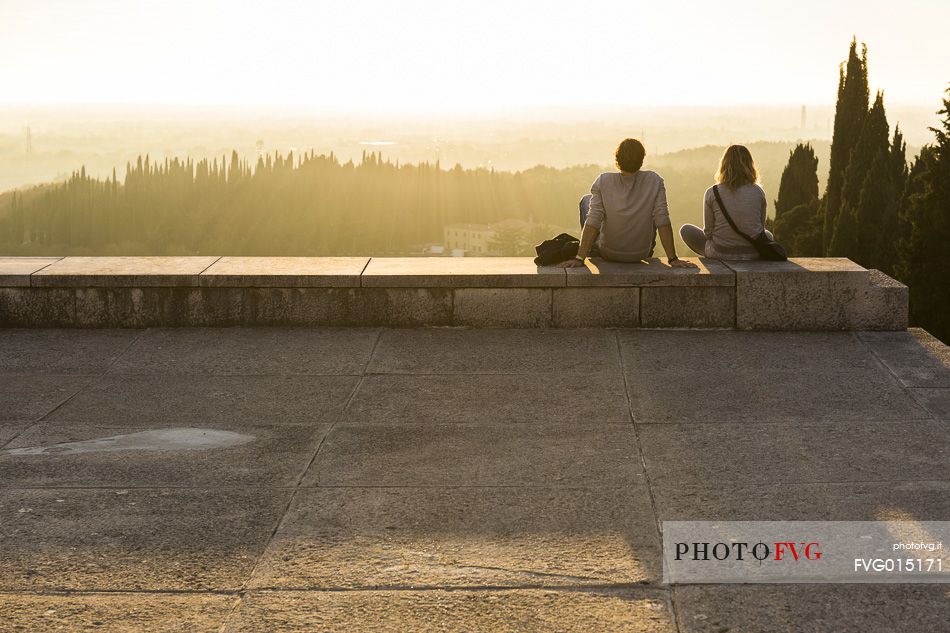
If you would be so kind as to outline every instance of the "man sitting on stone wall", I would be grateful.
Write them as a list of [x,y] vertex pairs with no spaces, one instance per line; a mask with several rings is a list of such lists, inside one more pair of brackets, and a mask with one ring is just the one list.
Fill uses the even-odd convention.
[[618,145],[615,156],[619,172],[601,173],[591,186],[591,192],[580,200],[580,221],[583,231],[576,257],[559,264],[563,267],[583,266],[587,257],[593,255],[614,261],[635,262],[652,257],[658,233],[670,267],[690,268],[696,265],[676,257],[675,247],[664,182],[656,172],[641,169],[646,151],[639,140],[627,138]]

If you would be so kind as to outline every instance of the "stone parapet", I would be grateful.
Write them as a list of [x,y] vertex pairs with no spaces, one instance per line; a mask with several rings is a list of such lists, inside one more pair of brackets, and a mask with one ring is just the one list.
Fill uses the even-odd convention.
[[695,257],[696,269],[673,269],[656,259],[641,263],[619,263],[593,259],[583,268],[536,267],[530,258],[200,257],[0,257],[0,327],[118,327],[264,325],[456,326],[545,328],[608,327],[681,328],[719,328],[753,330],[902,330],[907,328],[908,288],[878,271],[865,269],[846,259],[822,258],[793,259],[786,262],[727,262]]

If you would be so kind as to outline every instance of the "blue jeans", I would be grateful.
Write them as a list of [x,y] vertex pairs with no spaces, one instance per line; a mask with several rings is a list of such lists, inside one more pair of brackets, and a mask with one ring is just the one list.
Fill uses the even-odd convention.
[[580,225],[582,229],[589,213],[591,198],[592,200],[592,194],[586,194],[580,199],[579,204],[579,215]]

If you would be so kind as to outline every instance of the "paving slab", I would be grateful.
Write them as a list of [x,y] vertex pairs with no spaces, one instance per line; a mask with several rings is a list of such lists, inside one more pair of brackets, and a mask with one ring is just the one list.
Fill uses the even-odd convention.
[[564,586],[655,581],[661,576],[659,544],[648,492],[645,486],[629,486],[617,489],[470,488],[383,488],[301,489],[250,581],[250,589],[380,587]]
[[909,482],[774,483],[768,484],[720,483],[699,485],[676,483],[665,483],[653,487],[659,521],[721,520],[726,521],[874,521],[890,520],[911,521],[950,521],[950,481],[914,481]]
[[221,257],[199,275],[199,285],[206,286],[257,287],[359,287],[361,274],[369,261],[369,257]]
[[95,379],[88,387],[50,415],[51,420],[107,425],[117,427],[164,427],[226,425],[237,428],[248,425],[299,425],[318,426],[331,423],[336,420],[359,379],[355,376],[241,376],[109,375]]
[[525,287],[563,287],[565,283],[565,270],[557,266],[538,267],[530,257],[437,257],[379,258],[373,257],[360,278],[363,287],[439,287],[462,288]]
[[523,589],[502,591],[441,591],[279,592],[253,592],[247,595],[225,629],[225,633],[238,633],[248,631],[425,631],[492,632],[553,631],[588,633],[592,631],[635,631],[639,633],[673,633],[676,629],[667,593],[653,589],[600,590],[542,590]]
[[191,420],[181,424],[152,428],[129,429],[67,421],[39,423],[22,433],[0,450],[0,487],[106,487],[295,486],[308,465],[328,426],[278,426],[211,424],[198,420]]
[[123,374],[162,374],[285,375],[360,374],[366,366],[379,334],[377,329],[329,328],[276,328],[251,328],[210,329],[196,328],[168,328],[148,330],[115,364],[109,372]]
[[384,426],[336,426],[328,436],[302,484],[306,486],[512,486],[620,487],[644,482],[634,425],[579,424],[519,425],[501,424],[473,426],[422,424],[399,424]]
[[31,421],[7,421],[5,422],[0,422],[0,448],[3,448],[7,443],[18,435],[23,431],[35,423]]
[[633,370],[672,373],[699,367],[708,367],[711,372],[717,367],[767,371],[776,370],[809,371],[814,373],[846,367],[869,367],[879,365],[873,353],[849,332],[762,332],[682,330],[673,331],[623,330],[618,332],[625,367]]
[[0,421],[35,421],[41,419],[95,380],[94,376],[71,375],[61,376],[27,375],[12,374],[0,376]]
[[950,427],[944,423],[923,421],[905,424],[863,422],[815,426],[774,424],[645,424],[638,428],[649,480],[661,484],[720,482],[769,483],[791,483],[833,481],[886,481],[950,479]]
[[239,590],[266,544],[290,496],[290,490],[106,489],[0,489],[0,572],[0,591],[77,590]]
[[431,423],[519,424],[580,423],[625,424],[631,421],[622,378],[619,372],[605,374],[582,374],[550,373],[497,375],[489,374],[422,375],[402,374],[369,375],[364,378],[344,414],[346,424]]
[[100,631],[138,633],[218,633],[238,600],[235,596],[215,594],[182,594],[136,593],[0,594],[0,620],[3,631]]
[[880,367],[811,371],[807,368],[797,371],[769,371],[741,368],[718,369],[718,364],[681,369],[677,372],[628,371],[627,380],[635,421],[647,423],[680,422],[684,423],[729,422],[764,423],[783,422],[804,424],[870,420],[883,421],[902,421],[928,419],[932,415],[913,400],[904,388]]
[[619,356],[613,332],[601,330],[488,330],[466,329],[384,330],[367,371],[371,373],[486,373],[490,374],[577,373],[587,374],[618,371],[619,367]]
[[62,259],[58,257],[0,257],[0,286],[5,287],[30,286],[30,275]]
[[695,264],[697,268],[673,268],[657,258],[630,263],[608,261],[601,258],[589,258],[584,267],[580,267],[567,269],[566,284],[570,286],[735,286],[735,273],[720,261],[706,258],[681,258]]
[[143,257],[65,257],[35,273],[31,278],[33,286],[46,287],[107,287],[111,286],[128,287],[140,287],[197,286],[199,274],[215,262],[219,256],[147,256]]
[[950,388],[950,369],[945,365],[943,360],[911,334],[904,332],[904,336],[891,339],[879,339],[866,341],[866,344],[903,385],[910,387],[931,388]]
[[29,329],[0,329],[0,373],[59,374],[97,374],[105,371],[141,333],[127,330]]
[[800,585],[720,585],[675,587],[674,594],[680,630],[684,633],[773,633],[777,631],[793,631],[813,633],[854,633],[935,632],[945,630],[950,617],[950,596],[945,585]]
[[918,403],[919,403],[934,417],[946,421],[950,421],[950,389],[944,388],[915,388],[909,390]]

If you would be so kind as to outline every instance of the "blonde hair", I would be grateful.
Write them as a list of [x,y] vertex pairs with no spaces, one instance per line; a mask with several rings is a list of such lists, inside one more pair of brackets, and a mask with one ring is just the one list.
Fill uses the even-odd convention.
[[750,151],[743,145],[731,145],[723,152],[716,178],[717,183],[726,185],[729,189],[735,189],[743,185],[757,183],[759,175]]

